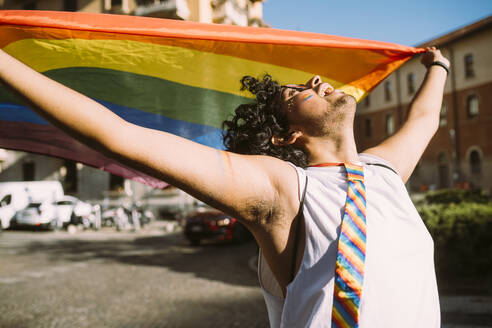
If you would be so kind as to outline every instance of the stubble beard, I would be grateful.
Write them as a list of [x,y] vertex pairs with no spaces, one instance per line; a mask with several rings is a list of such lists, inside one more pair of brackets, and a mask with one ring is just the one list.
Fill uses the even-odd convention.
[[351,95],[347,94],[343,94],[345,95],[339,97],[334,101],[332,105],[334,109],[343,109],[344,107],[351,106],[353,102],[354,105],[356,102],[355,98]]
[[343,145],[345,132],[347,128],[353,129],[353,119],[355,112],[356,101],[354,97],[350,95],[344,94],[331,103],[327,104],[327,106],[323,116],[316,122],[312,122],[310,134],[316,137],[321,137],[330,139],[333,143],[336,149],[340,150]]
[[332,103],[328,104],[323,116],[319,121],[318,131],[320,132],[320,136],[324,135],[333,136],[340,133],[343,128],[347,125],[352,124],[352,122],[355,111],[356,100],[352,95],[345,94],[336,99]]

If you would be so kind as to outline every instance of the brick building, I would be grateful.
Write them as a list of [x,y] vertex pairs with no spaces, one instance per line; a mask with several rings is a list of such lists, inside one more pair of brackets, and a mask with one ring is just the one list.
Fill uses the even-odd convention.
[[[427,148],[408,183],[409,189],[413,191],[429,188],[444,188],[460,185],[467,185],[492,191],[492,15],[481,20],[419,45],[418,47],[436,45],[451,62],[451,71],[446,83],[443,104],[441,111],[439,129]],[[359,105],[356,116],[355,129],[357,144],[360,150],[374,146],[397,131],[404,121],[409,104],[424,78],[426,69],[421,65],[419,55],[410,60],[392,74],[370,93]]]
[[[0,9],[35,10],[55,10],[121,14],[188,20],[207,23],[219,23],[246,26],[266,26],[262,19],[262,2],[258,0],[0,0]],[[0,181],[59,180],[63,183],[65,192],[79,197],[83,199],[99,199],[113,190],[114,194],[123,193],[130,193],[138,198],[155,192],[152,188],[75,162],[41,155],[0,149]]]

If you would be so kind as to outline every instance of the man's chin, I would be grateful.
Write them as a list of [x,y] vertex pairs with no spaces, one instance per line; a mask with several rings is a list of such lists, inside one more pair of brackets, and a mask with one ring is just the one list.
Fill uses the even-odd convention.
[[334,105],[334,106],[338,107],[355,106],[356,104],[356,99],[352,95],[344,93],[343,93],[335,100]]
[[357,104],[357,101],[355,97],[352,95],[346,95],[350,98],[349,99],[348,103],[353,104],[354,108]]
[[344,94],[344,96],[350,98],[352,102],[353,101],[355,103],[357,102],[355,97],[351,94]]

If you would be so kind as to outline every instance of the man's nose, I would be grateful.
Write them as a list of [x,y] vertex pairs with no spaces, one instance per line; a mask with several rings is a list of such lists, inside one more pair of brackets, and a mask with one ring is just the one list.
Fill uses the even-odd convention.
[[322,83],[320,76],[316,75],[308,81],[306,85],[310,87],[310,88],[314,88],[318,85]]

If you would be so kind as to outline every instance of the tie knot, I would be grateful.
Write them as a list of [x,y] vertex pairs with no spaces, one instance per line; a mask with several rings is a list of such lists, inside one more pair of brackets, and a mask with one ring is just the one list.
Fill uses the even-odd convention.
[[348,163],[344,163],[345,168],[347,173],[347,179],[350,181],[359,181],[364,182],[364,174],[363,167],[361,166]]

